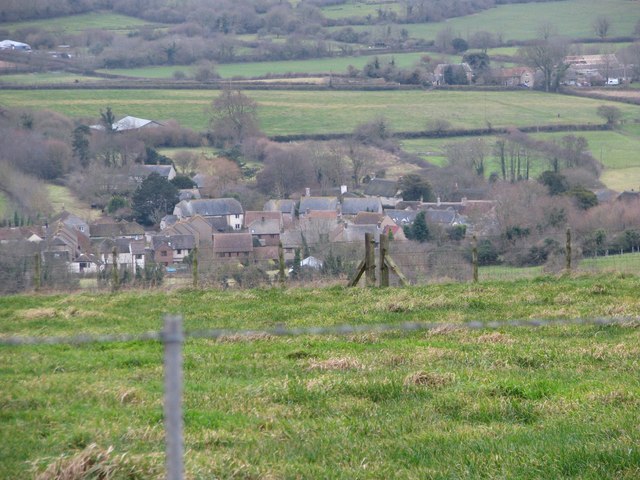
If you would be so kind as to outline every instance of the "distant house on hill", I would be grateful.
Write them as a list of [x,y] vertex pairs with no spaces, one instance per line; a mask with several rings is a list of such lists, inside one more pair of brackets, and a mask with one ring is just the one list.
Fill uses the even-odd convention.
[[176,175],[176,171],[172,165],[143,165],[138,164],[130,166],[129,177],[138,183],[142,183],[142,181],[152,173],[156,173],[168,180],[172,180]]
[[523,86],[529,88],[534,88],[534,81],[535,73],[531,68],[525,67],[516,67],[512,68],[503,68],[494,73],[501,85],[511,87]]
[[0,50],[11,50],[18,51],[31,52],[32,48],[28,44],[7,39],[7,40],[0,41]]
[[[127,116],[112,124],[112,131],[119,132],[130,131],[144,129],[156,128],[162,126],[162,124],[153,120],[144,119],[131,116]],[[102,131],[105,130],[104,125],[97,124],[97,125],[90,125],[90,129]]]
[[204,218],[219,218],[224,219],[229,227],[235,230],[241,230],[243,222],[244,211],[241,204],[234,198],[219,198],[215,199],[208,199],[186,200],[180,201],[174,208],[173,214],[180,219],[191,217],[198,214]]

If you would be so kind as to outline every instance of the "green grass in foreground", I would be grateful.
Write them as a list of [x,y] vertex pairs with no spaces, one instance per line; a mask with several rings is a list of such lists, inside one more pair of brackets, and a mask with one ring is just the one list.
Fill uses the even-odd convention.
[[19,29],[32,28],[39,28],[48,31],[53,32],[78,33],[86,30],[97,29],[127,33],[129,31],[145,26],[156,26],[160,25],[136,18],[109,12],[94,12],[89,13],[46,19],[7,23],[0,23],[1,28],[14,32]]
[[[395,131],[414,131],[424,129],[428,119],[441,118],[450,121],[454,128],[485,128],[488,120],[494,126],[578,123],[602,123],[596,112],[597,106],[613,102],[585,98],[524,91],[498,92],[450,91],[281,91],[251,90],[246,93],[259,104],[258,114],[262,128],[268,135],[343,132],[352,131],[358,124],[369,121],[378,116],[386,117]],[[158,120],[175,119],[182,125],[199,130],[207,129],[206,109],[212,100],[220,94],[218,90],[96,90],[92,91],[62,90],[37,91],[1,90],[0,104],[8,107],[47,108],[73,117],[98,116],[100,110],[110,105],[117,116],[130,115]],[[640,118],[640,107],[615,103],[626,119]]]
[[[608,327],[583,325],[479,331],[443,329],[427,333],[375,333],[340,337],[254,338],[247,342],[233,337],[220,341],[188,340],[184,346],[186,471],[188,478],[284,478],[371,479],[388,478],[631,479],[640,476],[640,430],[636,427],[640,409],[640,328],[629,326]],[[236,291],[129,292],[112,295],[43,295],[0,298],[0,335],[74,335],[80,333],[137,333],[158,329],[163,312],[183,313],[187,330],[222,327],[259,329],[282,324],[289,326],[392,323],[409,321],[448,322],[534,318],[572,318],[640,314],[638,277],[606,276],[556,279],[546,277],[510,283],[458,284],[378,290],[340,288]],[[115,478],[163,478],[162,348],[150,342],[74,346],[0,347],[0,478],[26,478],[61,455],[74,456],[94,441],[103,448],[114,446]]]

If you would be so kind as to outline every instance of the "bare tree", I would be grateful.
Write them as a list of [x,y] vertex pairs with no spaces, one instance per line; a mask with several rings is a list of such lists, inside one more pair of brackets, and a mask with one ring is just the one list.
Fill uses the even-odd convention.
[[198,162],[198,155],[192,152],[186,151],[180,151],[174,156],[173,161],[176,167],[181,174],[188,175],[196,169]]
[[607,36],[609,32],[611,25],[611,21],[609,17],[605,15],[600,15],[595,18],[592,25],[594,33],[600,38],[604,40]]
[[568,51],[568,43],[566,39],[557,36],[553,36],[549,26],[544,25],[541,29],[541,38],[531,45],[524,47],[519,50],[519,54],[526,64],[541,71],[544,77],[544,86],[546,92],[556,91],[569,65],[563,63]]
[[238,90],[224,89],[218,97],[212,102],[210,110],[210,124],[213,136],[218,141],[223,144],[230,145],[240,145],[245,138],[256,135],[259,131],[257,115],[257,103],[253,100]]

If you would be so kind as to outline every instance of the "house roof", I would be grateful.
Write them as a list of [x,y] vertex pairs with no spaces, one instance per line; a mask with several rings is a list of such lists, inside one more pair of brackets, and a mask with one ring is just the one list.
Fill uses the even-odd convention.
[[200,215],[204,217],[209,217],[224,216],[238,214],[243,214],[243,209],[240,203],[235,198],[219,198],[215,199],[184,200],[178,203],[174,209],[174,214],[186,216]]
[[175,173],[175,171],[172,165],[142,165],[138,164],[130,167],[129,174],[136,177],[146,177],[152,173],[156,173],[163,177],[168,178],[172,172]]
[[257,220],[277,220],[281,226],[283,220],[282,217],[282,213],[279,211],[246,211],[244,215],[244,221],[246,226]]
[[6,242],[28,240],[35,235],[41,240],[45,239],[45,235],[41,227],[7,227],[3,228],[0,228],[0,242]]
[[412,210],[405,210],[387,209],[383,212],[392,219],[397,225],[401,225],[410,224],[414,221],[418,211]]
[[278,211],[284,214],[293,214],[295,210],[295,201],[290,199],[283,199],[275,200],[273,199],[266,202],[263,208],[266,211]]
[[202,173],[197,173],[192,179],[192,181],[196,184],[197,188],[203,188],[205,185],[208,179],[211,178],[210,176]]
[[375,241],[379,241],[379,230],[376,225],[354,225],[352,224],[347,226],[341,231],[339,237],[335,240],[339,241],[350,242],[360,242],[364,240],[365,233],[370,233],[374,235]]
[[383,211],[380,199],[376,197],[370,197],[366,198],[344,198],[342,204],[342,215],[355,215],[359,212],[381,212]]
[[214,252],[219,253],[250,252],[253,251],[253,239],[251,233],[218,233],[213,235],[213,248]]
[[302,213],[306,213],[310,211],[317,210],[323,210],[325,211],[336,210],[338,205],[338,201],[336,197],[302,197],[300,201],[299,211]]
[[195,239],[194,235],[183,234],[185,235],[159,235],[152,237],[152,243],[154,250],[158,248],[163,244],[167,244],[171,248],[174,250],[190,250],[195,248]]
[[140,236],[144,235],[144,228],[135,222],[127,222],[123,220],[123,221],[112,223],[95,223],[90,225],[91,238],[106,238],[127,237]]
[[162,125],[156,121],[144,119],[131,116],[126,116],[120,120],[116,122],[112,125],[113,130],[117,131],[121,131],[132,130],[147,127],[156,127]]
[[300,248],[303,246],[302,233],[300,230],[286,230],[280,235],[280,240],[284,248]]
[[383,214],[372,212],[359,212],[353,220],[353,224],[358,225],[371,225],[369,224],[377,225],[384,218]]
[[201,199],[201,195],[198,189],[180,189],[179,192],[179,201],[185,200],[200,199]]
[[457,216],[456,210],[450,209],[442,210],[430,209],[425,210],[425,218],[428,223],[450,224],[454,222]]
[[393,197],[397,194],[399,189],[397,180],[374,178],[365,186],[364,194],[368,196],[389,197]]
[[31,46],[25,43],[15,41],[7,39],[6,40],[0,41],[0,49],[23,50],[24,50],[28,51],[32,49]]
[[247,225],[247,229],[251,234],[258,235],[280,234],[280,224],[279,220],[275,219],[254,220],[254,221]]

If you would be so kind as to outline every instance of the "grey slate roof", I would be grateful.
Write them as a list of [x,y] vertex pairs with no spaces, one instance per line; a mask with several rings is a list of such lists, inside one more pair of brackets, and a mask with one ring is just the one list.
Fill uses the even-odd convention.
[[247,225],[247,228],[250,233],[256,235],[280,234],[280,224],[279,220],[271,219],[266,219],[264,220],[256,220]]
[[396,224],[400,226],[413,223],[418,212],[414,210],[403,210],[389,209],[385,209],[384,213],[392,219]]
[[369,212],[380,213],[383,211],[381,202],[379,198],[369,197],[371,198],[344,198],[342,204],[342,215],[355,215],[359,212]]
[[197,214],[206,217],[226,216],[228,215],[243,214],[243,209],[240,203],[235,198],[218,198],[216,199],[208,199],[184,200],[178,203],[173,210],[175,215],[189,217]]
[[365,195],[369,196],[388,197],[394,197],[399,192],[398,183],[396,180],[373,178],[366,186],[364,191]]
[[453,223],[456,219],[457,215],[456,211],[452,209],[442,210],[427,209],[425,212],[425,218],[428,223],[435,223],[449,225]]
[[270,200],[266,202],[263,208],[266,211],[275,211],[280,212],[284,214],[288,214],[293,215],[295,211],[295,201],[288,199],[281,199],[279,200]]
[[253,236],[249,233],[221,233],[219,234],[214,234],[213,239],[213,251],[216,253],[253,252]]
[[144,236],[144,230],[142,226],[134,222],[121,221],[116,223],[95,223],[90,226],[91,238],[106,238],[127,237]]
[[317,210],[322,211],[327,211],[336,210],[338,205],[338,201],[336,197],[302,197],[300,200],[300,205],[299,210],[301,214],[303,214],[309,211]]
[[192,250],[195,246],[195,237],[192,235],[172,235],[168,236],[162,235],[159,235],[152,237],[152,244],[154,250],[164,243],[166,243],[174,250]]

